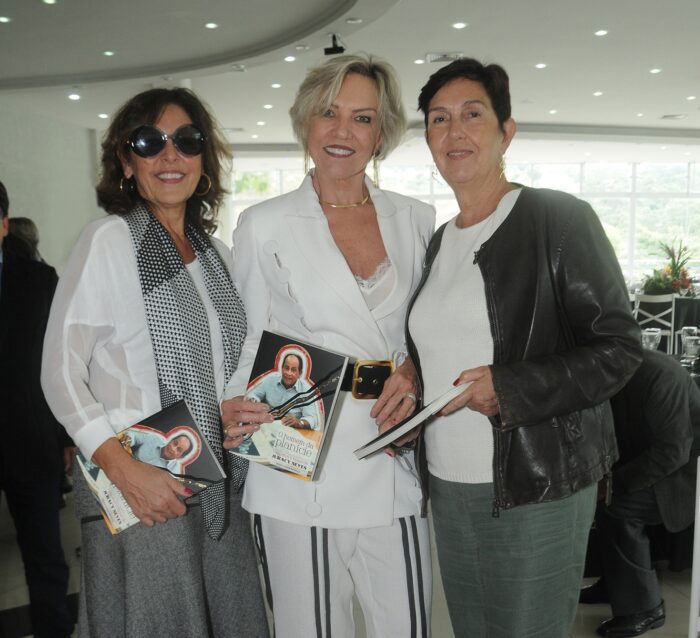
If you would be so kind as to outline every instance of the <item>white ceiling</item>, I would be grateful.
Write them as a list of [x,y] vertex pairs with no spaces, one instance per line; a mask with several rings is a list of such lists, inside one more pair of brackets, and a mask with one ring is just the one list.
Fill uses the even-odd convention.
[[[401,78],[405,103],[416,130],[421,126],[415,108],[418,90],[438,65],[413,63],[431,52],[456,52],[503,65],[510,74],[514,116],[524,134],[543,131],[555,135],[587,132],[613,134],[623,139],[642,135],[648,140],[674,139],[680,143],[700,143],[700,0],[449,0],[131,0],[57,0],[50,6],[39,0],[0,0],[0,15],[12,19],[0,25],[0,109],[4,102],[89,128],[103,129],[109,122],[98,118],[99,113],[111,114],[128,98],[147,87],[174,84],[189,86],[212,106],[234,146],[294,144],[287,112],[307,68],[322,61],[332,33],[338,33],[348,52],[368,51],[391,61]],[[469,24],[459,31],[450,26],[457,21]],[[80,93],[80,101],[68,100],[68,93]],[[206,29],[206,22],[217,22],[218,29]],[[602,28],[609,32],[601,38],[593,34]],[[282,61],[285,55],[297,56],[294,62]],[[681,115],[682,119],[662,119],[668,115]],[[352,17],[363,20],[358,24],[347,23]],[[103,56],[105,50],[114,51],[114,57]]]

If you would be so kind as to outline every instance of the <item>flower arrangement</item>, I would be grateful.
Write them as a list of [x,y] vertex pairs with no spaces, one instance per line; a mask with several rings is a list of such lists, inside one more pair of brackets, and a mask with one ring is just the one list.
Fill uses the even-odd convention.
[[677,248],[673,242],[666,244],[660,241],[660,246],[664,255],[668,257],[669,263],[662,268],[653,270],[652,274],[646,276],[643,282],[643,288],[644,294],[665,294],[676,293],[685,294],[691,290],[691,284],[689,274],[686,266],[690,258],[690,250],[679,241]]

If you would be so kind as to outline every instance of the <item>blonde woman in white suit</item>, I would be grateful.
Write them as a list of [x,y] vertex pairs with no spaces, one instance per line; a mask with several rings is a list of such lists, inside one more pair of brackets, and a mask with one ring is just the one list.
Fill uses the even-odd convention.
[[[268,416],[265,404],[252,404],[242,399],[262,329],[269,329],[359,359],[392,360],[405,351],[403,330],[407,303],[419,280],[425,249],[434,227],[434,209],[416,200],[376,188],[364,173],[371,160],[383,158],[398,144],[405,129],[405,116],[392,67],[369,56],[340,56],[308,72],[290,112],[297,137],[315,165],[297,190],[245,210],[234,234],[235,282],[245,302],[249,329],[237,371],[229,385],[223,411],[228,447],[235,447]],[[251,463],[244,496],[244,507],[255,515],[255,526],[277,638],[353,638],[352,595],[356,594],[364,612],[367,635],[382,638],[429,635],[431,592],[431,568],[427,521],[421,517],[421,494],[412,453],[383,454],[357,462],[353,450],[415,409],[417,388],[415,370],[407,360],[389,378],[378,401],[357,399],[343,392],[328,451],[318,480],[307,483]]]

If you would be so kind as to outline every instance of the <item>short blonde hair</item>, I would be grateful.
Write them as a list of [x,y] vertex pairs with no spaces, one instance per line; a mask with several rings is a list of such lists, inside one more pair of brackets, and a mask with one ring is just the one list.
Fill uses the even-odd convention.
[[347,75],[353,73],[372,79],[376,86],[379,99],[379,107],[378,114],[381,138],[381,143],[375,157],[382,160],[399,145],[406,128],[406,116],[401,97],[400,87],[393,67],[386,62],[373,56],[365,55],[346,55],[334,57],[322,64],[309,70],[297,93],[294,103],[289,111],[295,136],[306,152],[308,148],[308,134],[311,118],[326,111],[338,94]]

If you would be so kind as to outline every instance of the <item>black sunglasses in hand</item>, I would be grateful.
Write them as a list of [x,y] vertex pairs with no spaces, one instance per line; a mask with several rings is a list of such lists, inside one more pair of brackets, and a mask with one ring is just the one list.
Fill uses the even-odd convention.
[[176,149],[184,155],[193,156],[201,154],[206,138],[198,128],[192,124],[181,125],[171,136],[153,125],[140,126],[131,133],[126,143],[127,147],[140,156],[145,158],[157,156],[165,148],[168,138],[172,141]]

